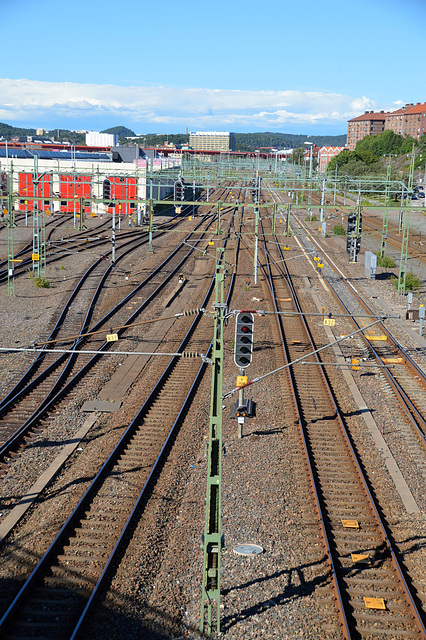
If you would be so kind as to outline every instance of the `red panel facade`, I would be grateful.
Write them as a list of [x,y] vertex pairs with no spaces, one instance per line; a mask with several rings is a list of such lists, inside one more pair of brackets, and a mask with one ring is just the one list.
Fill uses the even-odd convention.
[[[110,176],[109,178],[111,185],[111,200],[137,200],[137,191],[136,178],[128,177]],[[114,203],[115,211],[116,214],[133,214],[136,210],[136,202],[121,202],[119,203]],[[113,211],[113,207],[108,207],[109,212]]]
[[19,183],[18,192],[20,197],[19,204],[19,210],[23,211],[33,210],[34,206],[34,198],[36,198],[39,210],[43,210],[49,212],[52,206],[51,202],[46,198],[52,198],[52,192],[51,175],[47,174],[42,175],[37,185],[33,185],[33,173],[19,173]]
[[85,198],[87,201],[84,206],[84,213],[90,213],[91,208],[89,200],[92,192],[91,177],[92,176],[75,174],[76,175],[60,175],[59,194],[61,198],[59,210],[62,212],[73,213],[80,213],[80,198]]

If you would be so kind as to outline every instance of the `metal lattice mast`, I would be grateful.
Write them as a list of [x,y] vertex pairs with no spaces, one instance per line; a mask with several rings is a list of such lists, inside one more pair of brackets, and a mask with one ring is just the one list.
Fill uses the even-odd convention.
[[33,253],[32,257],[33,267],[33,272],[35,271],[39,277],[46,275],[46,253],[45,230],[45,218],[43,209],[39,207],[40,201],[36,199],[39,196],[40,184],[43,180],[45,173],[39,174],[38,169],[38,156],[34,156],[33,187],[33,204]]
[[379,253],[380,257],[384,257],[386,254],[387,248],[387,244],[388,222],[388,217],[389,213],[387,209],[386,208],[383,214],[382,235],[381,248]]
[[379,253],[380,257],[384,257],[386,255],[387,247],[388,221],[388,217],[389,213],[387,208],[389,205],[389,195],[391,172],[391,165],[389,164],[387,168],[386,182],[385,191],[385,201],[384,199],[385,209],[383,214],[382,235],[381,248]]
[[[224,266],[217,264],[216,269],[216,291],[214,309],[214,331],[212,355],[213,364],[208,453],[207,488],[205,525],[203,543],[203,567],[200,629],[202,634],[205,628],[208,635],[212,633],[214,624],[213,617],[213,607],[216,602],[215,624],[218,634],[220,630],[220,577],[222,536],[221,535],[221,493],[222,471],[222,399],[223,377],[223,358],[224,354],[223,337],[224,318],[226,309],[224,302]],[[207,627],[205,620],[207,608]],[[221,249],[217,254],[219,260]]]
[[406,215],[403,227],[403,235],[401,245],[400,264],[399,268],[398,285],[398,293],[403,295],[405,294],[406,278],[407,263],[408,249],[409,235],[410,219],[410,214],[409,209],[406,213]]
[[7,237],[8,247],[8,271],[7,292],[9,296],[15,296],[15,287],[14,268],[15,262],[13,240],[13,230],[16,226],[15,219],[15,213],[13,199],[13,173],[11,172],[7,177],[8,207],[8,214],[7,225],[8,233]]

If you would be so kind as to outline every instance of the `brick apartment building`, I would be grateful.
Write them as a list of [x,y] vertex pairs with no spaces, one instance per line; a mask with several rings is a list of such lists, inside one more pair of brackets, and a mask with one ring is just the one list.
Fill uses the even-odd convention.
[[410,103],[399,109],[392,112],[379,111],[381,112],[367,111],[362,115],[348,121],[347,146],[350,150],[354,150],[358,141],[369,135],[376,135],[387,130],[391,130],[404,137],[410,136],[418,140],[426,131],[426,103]]
[[346,146],[349,150],[354,150],[358,141],[369,135],[376,135],[384,132],[385,128],[385,117],[386,115],[384,111],[377,112],[371,111],[367,111],[362,115],[348,121],[347,141]]

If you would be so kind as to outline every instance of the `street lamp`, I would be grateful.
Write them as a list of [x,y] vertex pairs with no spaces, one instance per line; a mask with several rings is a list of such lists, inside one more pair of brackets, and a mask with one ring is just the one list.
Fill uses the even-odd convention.
[[312,176],[312,164],[313,146],[314,142],[305,141],[304,144],[306,145],[310,145],[310,154],[309,173],[309,177],[311,180]]

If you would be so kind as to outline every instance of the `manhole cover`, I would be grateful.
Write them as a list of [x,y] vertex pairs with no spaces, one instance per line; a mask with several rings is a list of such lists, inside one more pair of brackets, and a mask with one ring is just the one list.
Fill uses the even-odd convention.
[[242,545],[238,545],[234,548],[234,552],[238,554],[239,555],[251,555],[249,556],[257,555],[263,552],[263,548],[257,545],[253,544],[240,544]]

